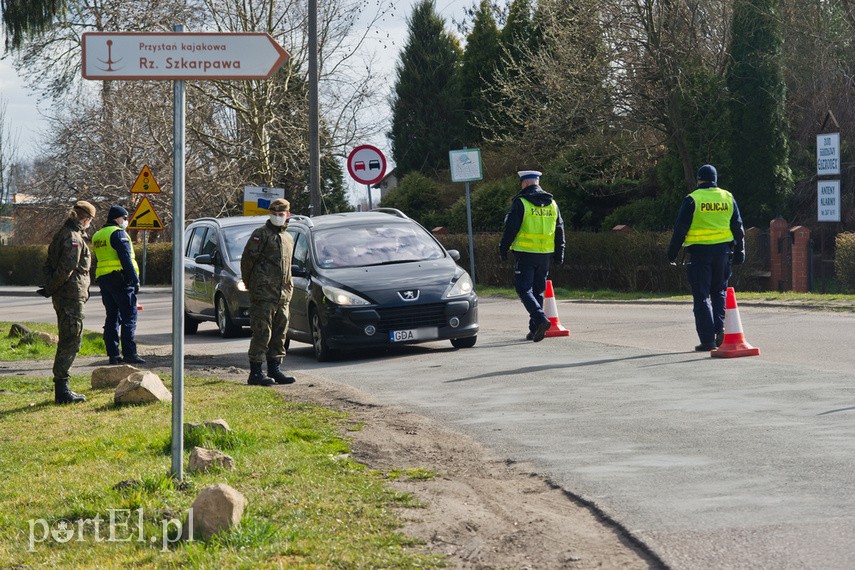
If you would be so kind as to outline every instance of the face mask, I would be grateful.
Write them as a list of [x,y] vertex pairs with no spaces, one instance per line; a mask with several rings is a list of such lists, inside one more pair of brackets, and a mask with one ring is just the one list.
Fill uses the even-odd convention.
[[128,220],[126,219],[118,226],[123,230],[125,230],[128,226]]
[[91,218],[89,218],[85,223],[81,223],[81,228],[85,230],[90,228],[91,222]]
[[274,226],[280,227],[284,225],[287,219],[286,217],[273,214],[272,213],[269,217],[269,218],[271,222]]

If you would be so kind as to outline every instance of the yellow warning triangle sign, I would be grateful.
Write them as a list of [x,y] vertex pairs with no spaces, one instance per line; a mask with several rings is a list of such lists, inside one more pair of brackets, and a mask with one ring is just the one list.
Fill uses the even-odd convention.
[[161,189],[155,179],[151,170],[148,165],[144,165],[133,186],[131,189],[131,193],[160,193]]
[[154,210],[148,198],[144,196],[131,217],[128,225],[127,230],[162,230],[164,225]]

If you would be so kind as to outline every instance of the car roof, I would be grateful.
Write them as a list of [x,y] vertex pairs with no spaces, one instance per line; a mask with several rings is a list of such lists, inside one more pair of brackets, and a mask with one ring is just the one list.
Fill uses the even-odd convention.
[[214,224],[222,227],[226,227],[244,225],[260,225],[264,224],[268,217],[266,216],[234,216],[232,217],[215,218],[213,217],[206,217],[194,219],[191,223],[205,222]]
[[[289,219],[289,225],[301,225],[315,229],[324,229],[364,223],[414,222],[400,211],[391,209],[381,211],[359,212],[351,212],[321,215],[310,218],[303,216],[296,215]],[[224,227],[247,225],[262,225],[267,221],[267,216],[235,216],[218,218],[206,217],[194,219],[191,223],[205,222]]]

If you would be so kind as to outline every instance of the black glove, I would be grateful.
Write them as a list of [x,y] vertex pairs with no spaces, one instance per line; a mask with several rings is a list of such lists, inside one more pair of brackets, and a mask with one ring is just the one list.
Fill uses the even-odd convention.
[[44,287],[40,287],[40,288],[36,290],[36,293],[46,298],[49,298],[50,296]]
[[137,283],[133,285],[134,295],[138,294],[140,290],[140,286],[139,283]]
[[504,250],[500,247],[498,251],[498,255],[500,260],[502,261],[506,261],[508,256],[508,250]]
[[737,251],[733,252],[732,257],[732,265],[742,265],[745,261],[745,251],[743,250],[741,251]]
[[562,252],[554,252],[553,255],[553,261],[558,265],[563,265],[564,261],[564,253]]

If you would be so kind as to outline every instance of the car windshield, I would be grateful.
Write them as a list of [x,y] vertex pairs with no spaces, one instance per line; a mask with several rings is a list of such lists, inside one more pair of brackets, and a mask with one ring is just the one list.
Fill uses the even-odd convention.
[[255,224],[251,225],[247,225],[229,226],[224,228],[225,245],[229,259],[236,262],[240,260],[247,241],[252,232],[260,226],[260,224]]
[[445,252],[429,234],[419,226],[411,223],[387,223],[389,224],[363,225],[330,229],[316,232],[313,236],[318,267],[326,268],[358,267],[439,259],[444,257]]

